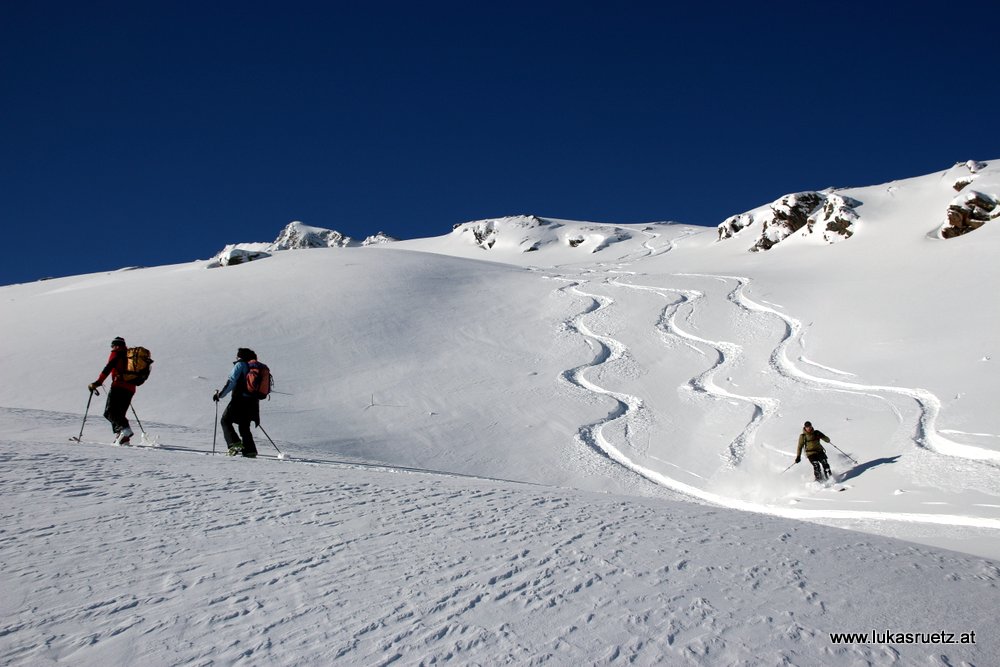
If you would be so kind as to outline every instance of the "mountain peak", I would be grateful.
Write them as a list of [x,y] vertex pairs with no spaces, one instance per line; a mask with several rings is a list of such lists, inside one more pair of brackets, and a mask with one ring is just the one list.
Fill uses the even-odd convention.
[[348,236],[334,230],[308,225],[300,221],[292,221],[284,227],[272,243],[240,243],[227,245],[210,260],[209,268],[239,264],[268,257],[275,252],[290,250],[318,248],[346,248],[344,247],[379,245],[394,242],[398,240],[383,232],[367,237],[362,243],[357,243]]
[[351,244],[351,238],[337,231],[308,225],[298,221],[293,221],[286,226],[271,245],[273,251],[296,249],[328,247],[345,247]]

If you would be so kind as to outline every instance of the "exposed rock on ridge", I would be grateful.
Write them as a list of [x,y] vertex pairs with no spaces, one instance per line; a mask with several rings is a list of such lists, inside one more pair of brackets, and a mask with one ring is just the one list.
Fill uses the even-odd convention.
[[947,221],[940,230],[940,236],[945,239],[953,238],[974,231],[989,221],[1000,217],[1000,200],[991,195],[971,190],[956,197],[949,206],[947,213]]
[[[1000,218],[1000,195],[986,193],[980,190],[964,190],[969,186],[975,183],[989,163],[972,160],[962,163],[957,163],[954,168],[960,171],[967,170],[967,175],[963,173],[954,181],[952,186],[955,190],[963,193],[953,199],[949,205],[946,214],[946,221],[938,231],[939,238],[948,239],[969,233],[981,227],[988,221]],[[982,184],[989,187],[988,183]]]
[[787,195],[766,206],[728,218],[718,226],[719,240],[733,238],[743,230],[751,227],[760,228],[758,241],[749,249],[754,252],[768,250],[801,229],[803,235],[819,233],[827,243],[834,243],[851,237],[859,217],[855,209],[863,203],[832,191],[817,192],[808,191]]

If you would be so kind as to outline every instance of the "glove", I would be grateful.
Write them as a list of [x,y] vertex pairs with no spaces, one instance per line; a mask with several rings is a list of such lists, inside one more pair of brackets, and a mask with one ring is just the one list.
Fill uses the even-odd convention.
[[799,458],[798,456],[794,461],[795,464],[799,463],[801,460],[800,456]]
[[220,399],[219,392],[220,391],[216,390],[213,396],[213,401],[215,402],[219,402]]
[[99,393],[97,391],[97,387],[96,383],[90,383],[89,385],[88,383],[88,388],[91,394]]

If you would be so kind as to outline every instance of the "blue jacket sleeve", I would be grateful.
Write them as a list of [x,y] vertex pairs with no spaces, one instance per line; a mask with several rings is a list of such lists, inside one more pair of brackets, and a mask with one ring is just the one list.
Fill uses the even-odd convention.
[[248,365],[243,361],[239,361],[234,365],[226,384],[219,394],[220,398],[225,396],[231,391],[238,387],[241,379],[245,376],[249,369]]

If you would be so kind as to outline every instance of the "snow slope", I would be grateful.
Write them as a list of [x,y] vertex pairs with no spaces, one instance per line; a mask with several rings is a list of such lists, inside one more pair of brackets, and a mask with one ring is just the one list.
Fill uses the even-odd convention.
[[[1000,415],[993,408],[1000,384],[994,365],[1000,312],[990,288],[999,284],[997,222],[945,241],[940,234],[961,191],[1000,194],[1000,160],[878,186],[835,191],[854,208],[850,237],[830,243],[819,223],[781,235],[763,229],[763,207],[733,236],[680,224],[606,225],[525,216],[469,223],[444,236],[369,247],[287,250],[250,263],[212,268],[208,261],[0,287],[0,435],[4,601],[0,657],[13,664],[280,664],[424,662],[683,663],[866,664],[892,661],[1000,663],[1000,649],[990,634],[996,595],[1000,555]],[[88,393],[116,334],[153,350],[154,373],[133,402],[154,449],[124,449],[66,442],[79,431]],[[262,408],[265,428],[287,459],[247,461],[211,456],[217,407],[211,400],[240,346],[253,347],[275,372],[277,393]],[[801,422],[809,419],[855,461],[828,447],[839,482],[832,489],[814,485],[808,463],[791,466]],[[976,645],[834,644],[829,632],[919,631],[980,632]],[[84,428],[84,441],[111,440],[96,399]],[[750,252],[764,233],[779,240],[766,251]],[[259,430],[259,451],[276,453]]]
[[[748,664],[995,664],[1000,652],[993,636],[998,564],[973,557],[756,514],[743,514],[692,504],[494,481],[330,465],[238,460],[187,453],[39,443],[35,425],[47,415],[5,413],[5,425],[24,421],[23,444],[0,441],[0,484],[18,503],[4,507],[0,654],[5,665],[324,664]],[[834,644],[830,632],[873,632],[905,632],[976,633],[975,644],[928,645]]]

